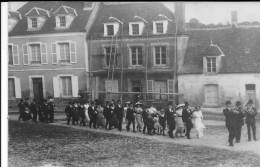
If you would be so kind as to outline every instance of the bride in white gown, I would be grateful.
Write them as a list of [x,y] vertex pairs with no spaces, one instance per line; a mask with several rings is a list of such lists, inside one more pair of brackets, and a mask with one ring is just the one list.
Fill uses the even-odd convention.
[[203,131],[205,127],[205,126],[202,121],[203,119],[202,111],[201,111],[199,106],[194,108],[196,109],[195,110],[192,115],[193,120],[193,124],[195,129],[197,133],[197,137],[199,138],[203,137]]

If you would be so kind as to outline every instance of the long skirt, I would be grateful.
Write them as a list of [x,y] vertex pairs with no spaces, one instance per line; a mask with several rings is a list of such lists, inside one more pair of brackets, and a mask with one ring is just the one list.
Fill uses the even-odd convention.
[[100,126],[105,127],[105,118],[103,114],[102,113],[98,113],[97,118],[97,126]]
[[136,114],[137,130],[138,129],[142,129],[143,127],[142,119],[142,115],[140,114]]

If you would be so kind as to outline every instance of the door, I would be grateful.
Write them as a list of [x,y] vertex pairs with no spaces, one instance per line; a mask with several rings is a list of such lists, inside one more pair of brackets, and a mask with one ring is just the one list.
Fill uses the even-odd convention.
[[246,102],[248,102],[249,98],[250,100],[251,98],[256,106],[256,85],[254,84],[246,84]]
[[[160,99],[165,100],[167,99],[167,95],[162,95],[164,94],[162,93],[167,93],[167,82],[165,81],[155,81],[154,84],[154,91],[156,92],[155,97],[155,99]],[[161,92],[162,94],[160,94]]]
[[33,91],[34,99],[38,100],[42,100],[43,98],[43,87],[42,78],[32,78],[33,86]]
[[218,104],[218,85],[217,85],[211,84],[213,85],[207,85],[205,86],[205,90],[204,95],[205,93],[205,105],[210,106],[217,106]]

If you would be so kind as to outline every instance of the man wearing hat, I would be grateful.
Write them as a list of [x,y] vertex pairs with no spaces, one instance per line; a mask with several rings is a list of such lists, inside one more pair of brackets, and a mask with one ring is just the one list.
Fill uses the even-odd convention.
[[236,124],[235,114],[233,110],[231,105],[232,105],[231,101],[227,100],[225,104],[226,106],[223,111],[223,113],[225,117],[225,123],[226,127],[228,130],[229,136],[228,138],[229,146],[234,146],[233,141],[235,137],[237,125]]
[[171,102],[169,103],[168,104],[168,109],[167,107],[165,114],[166,112],[166,117],[168,128],[169,128],[168,133],[171,138],[174,138],[173,132],[175,128],[175,120],[176,114],[174,108],[173,110],[173,106]]
[[256,140],[256,120],[255,118],[257,114],[256,109],[253,104],[253,100],[251,99],[250,99],[247,104],[246,107],[246,114],[245,112],[246,117],[246,121],[248,136],[248,141],[251,141],[251,128],[253,133],[253,138],[256,142],[257,138]]
[[235,117],[237,125],[236,130],[236,136],[235,134],[236,142],[239,143],[240,143],[241,133],[242,127],[244,124],[244,113],[241,102],[239,101],[237,101],[236,104],[234,111],[235,109]]
[[190,132],[193,126],[192,121],[192,112],[189,106],[188,102],[185,102],[185,105],[183,109],[182,117],[184,124],[185,122],[186,128],[186,136],[189,140],[190,138]]
[[129,104],[131,105],[127,108],[126,117],[127,121],[127,125],[126,128],[128,132],[130,130],[130,126],[132,123],[133,127],[133,132],[135,132],[135,111],[132,103]]
[[123,115],[124,109],[122,105],[120,99],[119,101],[118,99],[117,104],[115,108],[115,111],[117,116],[118,124],[118,130],[121,131],[122,129]]

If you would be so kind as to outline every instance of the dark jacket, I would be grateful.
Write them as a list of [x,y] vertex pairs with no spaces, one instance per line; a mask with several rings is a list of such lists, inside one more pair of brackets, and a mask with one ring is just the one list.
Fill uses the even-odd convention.
[[233,127],[237,127],[238,123],[237,120],[236,115],[233,110],[234,109],[230,109],[226,108],[223,110],[223,113],[225,117],[226,127],[228,128]]
[[120,106],[120,107],[117,105],[116,104],[115,111],[118,119],[123,119],[123,113],[124,109],[123,106]]
[[256,108],[254,107],[250,107],[252,108],[247,107],[246,110],[245,114],[246,118],[246,122],[247,124],[254,123],[255,123],[256,119],[255,118],[257,114]]
[[133,120],[135,117],[135,112],[134,108],[127,108],[126,117],[126,119],[131,120]]
[[242,107],[236,107],[235,110],[239,112],[237,113],[235,113],[235,118],[237,122],[238,127],[239,126],[243,126],[244,124],[244,119],[243,119],[245,115],[245,114]]
[[90,119],[96,118],[97,116],[97,112],[95,107],[91,106],[89,106],[88,111],[88,112]]
[[172,109],[171,111],[168,107],[165,111],[165,115],[167,122],[168,125],[175,125],[175,121],[176,113],[172,107]]
[[192,121],[192,113],[188,107],[184,107],[183,110],[182,115],[182,119],[184,123],[192,123],[191,119]]

